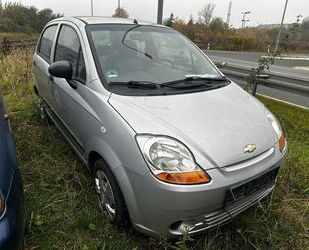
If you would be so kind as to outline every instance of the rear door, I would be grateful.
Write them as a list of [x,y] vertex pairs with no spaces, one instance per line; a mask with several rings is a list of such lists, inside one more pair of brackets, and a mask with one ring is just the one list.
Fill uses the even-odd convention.
[[58,24],[54,24],[45,28],[38,43],[37,49],[34,55],[33,60],[33,69],[35,80],[35,84],[38,90],[40,95],[46,103],[50,106],[53,100],[51,86],[52,88],[52,81],[50,80],[50,76],[48,71],[48,67],[50,66],[52,59],[52,53],[56,37],[57,30],[58,28]]

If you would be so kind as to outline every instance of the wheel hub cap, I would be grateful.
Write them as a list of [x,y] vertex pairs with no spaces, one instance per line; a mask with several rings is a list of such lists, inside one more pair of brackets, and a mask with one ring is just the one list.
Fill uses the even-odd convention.
[[97,195],[100,205],[100,207],[103,212],[108,218],[110,220],[114,220],[115,216],[115,200],[111,185],[107,177],[103,171],[99,169],[96,173],[95,178],[95,187]]

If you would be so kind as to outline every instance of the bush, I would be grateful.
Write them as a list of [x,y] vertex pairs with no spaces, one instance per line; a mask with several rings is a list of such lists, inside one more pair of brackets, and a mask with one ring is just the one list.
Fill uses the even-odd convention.
[[26,32],[30,33],[37,32],[41,32],[46,23],[50,21],[55,18],[63,16],[59,14],[54,14],[51,9],[44,9],[39,11],[38,9],[32,6],[30,7],[23,6],[21,3],[7,3],[3,5],[0,1],[0,32]]
[[[198,44],[201,48],[206,49],[209,43],[211,49],[232,50],[241,50],[268,51],[268,45],[274,48],[276,42],[279,29],[277,28],[269,29],[257,27],[248,27],[244,29],[236,29],[228,27],[221,18],[215,17],[208,26],[200,23],[194,23],[192,17],[188,23],[181,19],[176,18],[172,26],[175,29],[183,33],[190,39]],[[289,50],[296,51],[309,51],[309,18],[306,18],[300,25],[296,35],[295,33],[292,40],[293,44],[289,45]],[[289,29],[284,29],[282,33],[288,33]]]

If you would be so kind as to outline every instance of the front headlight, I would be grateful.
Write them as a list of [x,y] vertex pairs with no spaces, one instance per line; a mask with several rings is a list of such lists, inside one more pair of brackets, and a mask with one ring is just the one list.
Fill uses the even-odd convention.
[[273,128],[278,137],[279,148],[281,152],[283,152],[286,146],[286,139],[284,135],[282,127],[280,123],[276,117],[268,110],[266,108],[266,115],[269,122]]
[[174,139],[167,137],[163,136],[143,135],[139,135],[136,137],[139,146],[148,165],[151,171],[155,177],[162,181],[177,184],[197,184],[208,183],[211,179],[207,173],[203,170],[196,164],[193,156],[189,149],[182,143]]

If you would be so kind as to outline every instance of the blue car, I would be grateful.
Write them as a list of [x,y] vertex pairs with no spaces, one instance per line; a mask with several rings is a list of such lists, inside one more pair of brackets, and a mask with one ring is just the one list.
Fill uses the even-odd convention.
[[24,197],[22,184],[19,170],[17,167],[17,162],[11,129],[7,117],[2,93],[0,93],[0,249],[19,249],[22,245],[22,240],[24,228]]

